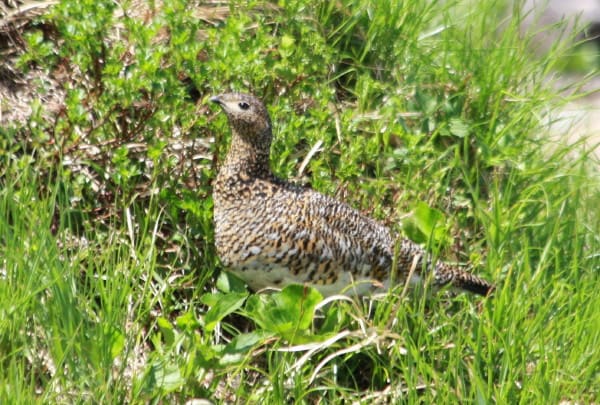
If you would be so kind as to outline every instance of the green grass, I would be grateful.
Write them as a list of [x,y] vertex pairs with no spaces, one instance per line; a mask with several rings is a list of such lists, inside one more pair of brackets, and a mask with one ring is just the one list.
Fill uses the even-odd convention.
[[[508,10],[500,1],[480,1],[466,9],[462,3],[431,1],[386,2],[386,7],[364,0],[326,2],[232,3],[225,15],[210,7],[193,12],[180,1],[169,2],[143,22],[125,2],[63,2],[26,29],[27,51],[20,60],[20,69],[63,72],[66,97],[60,113],[49,116],[38,102],[30,119],[1,127],[0,153],[0,400],[15,403],[163,403],[208,397],[216,402],[305,403],[371,402],[378,398],[404,403],[592,403],[600,401],[600,236],[600,183],[597,163],[573,146],[550,145],[544,112],[560,106],[562,102],[546,79],[570,49],[559,45],[544,57],[534,57],[518,30],[518,18],[498,20],[499,11]],[[473,263],[475,272],[497,283],[496,293],[489,298],[405,290],[402,284],[377,301],[335,299],[324,306],[317,292],[291,287],[272,295],[249,294],[236,280],[223,274],[213,248],[211,186],[216,162],[226,151],[228,135],[226,119],[206,105],[207,96],[232,89],[256,93],[268,104],[275,125],[272,166],[280,176],[295,177],[313,145],[322,145],[306,164],[302,179],[322,192],[338,196],[450,260]]]

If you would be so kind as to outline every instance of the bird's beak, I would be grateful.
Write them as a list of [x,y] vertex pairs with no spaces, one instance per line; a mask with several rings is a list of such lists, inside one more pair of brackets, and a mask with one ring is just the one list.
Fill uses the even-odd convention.
[[209,100],[214,103],[219,104],[221,105],[222,103],[221,95],[217,95],[215,96],[211,96]]

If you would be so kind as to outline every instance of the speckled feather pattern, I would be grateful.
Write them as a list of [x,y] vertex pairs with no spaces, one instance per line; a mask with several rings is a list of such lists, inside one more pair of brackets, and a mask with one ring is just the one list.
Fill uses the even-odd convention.
[[[270,119],[264,104],[253,96],[237,93],[227,93],[210,99],[219,104],[227,115],[232,132],[231,146],[216,178],[213,195],[216,248],[223,265],[240,277],[254,290],[270,287],[282,287],[290,283],[304,283],[314,286],[327,296],[343,291],[362,295],[389,287],[396,253],[395,283],[404,283],[413,268],[413,282],[429,277],[436,286],[448,284],[486,296],[493,288],[490,283],[460,269],[441,262],[433,264],[426,251],[412,241],[393,235],[389,228],[366,216],[346,204],[308,188],[297,186],[275,177],[270,170],[269,155],[272,136]],[[423,271],[433,274],[424,276]]]

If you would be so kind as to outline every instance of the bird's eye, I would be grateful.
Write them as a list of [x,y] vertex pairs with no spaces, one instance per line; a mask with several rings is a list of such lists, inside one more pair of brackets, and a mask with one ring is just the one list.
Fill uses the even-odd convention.
[[241,102],[238,104],[241,109],[244,110],[248,110],[250,107],[251,106],[247,103],[245,102]]

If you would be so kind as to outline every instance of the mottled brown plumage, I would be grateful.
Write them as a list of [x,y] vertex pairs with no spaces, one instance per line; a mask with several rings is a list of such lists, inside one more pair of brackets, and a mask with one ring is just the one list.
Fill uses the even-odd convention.
[[414,265],[411,282],[428,277],[422,273],[430,273],[434,285],[451,285],[486,296],[494,288],[486,281],[443,262],[433,264],[427,252],[413,242],[395,235],[385,226],[341,202],[310,189],[291,184],[274,176],[269,166],[269,154],[272,137],[271,123],[268,112],[262,102],[253,96],[237,93],[229,93],[214,97],[210,100],[219,104],[228,117],[232,133],[231,146],[214,184],[214,215],[216,248],[221,260],[226,267],[240,277],[255,291],[265,287],[282,287],[290,283],[304,283],[314,286],[327,296],[344,291],[361,295],[389,286],[396,244],[396,283],[405,282]]

